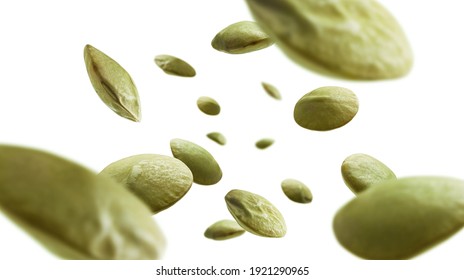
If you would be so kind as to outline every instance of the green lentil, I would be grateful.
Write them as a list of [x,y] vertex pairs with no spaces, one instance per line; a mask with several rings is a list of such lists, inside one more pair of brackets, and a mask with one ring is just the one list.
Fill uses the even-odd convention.
[[84,58],[89,78],[94,89],[100,98],[109,108],[122,117],[136,122],[140,121],[141,117],[140,101],[137,89],[132,79],[125,69],[115,61],[104,53],[90,45],[86,45],[84,49]]
[[196,73],[195,69],[187,62],[177,57],[170,55],[157,55],[154,60],[157,66],[161,69],[166,73],[172,75],[184,77],[195,77]]
[[201,185],[212,185],[218,183],[222,177],[222,171],[219,165],[212,155],[204,148],[192,142],[181,139],[174,139],[170,141],[170,145],[173,156],[186,164],[192,172],[194,182]]
[[100,173],[111,177],[125,186],[149,206],[151,210],[154,214],[164,210],[170,207],[182,198],[189,190],[193,182],[193,176],[190,170],[182,161],[168,156],[152,154],[141,154],[127,157],[112,163],[103,169]]
[[342,127],[352,120],[357,113],[359,105],[356,95],[350,90],[345,88],[332,86],[325,86],[312,91],[303,96],[296,104],[294,110],[294,118],[297,124],[306,129],[321,131],[326,131]]
[[207,228],[204,234],[205,237],[210,239],[217,240],[226,240],[237,237],[245,233],[245,230],[234,220],[220,220]]
[[364,191],[340,209],[334,217],[333,224],[335,235],[341,245],[354,254],[364,259],[408,259],[421,253],[449,237],[464,226],[464,181],[454,178],[430,176],[419,176],[381,182]]
[[259,149],[265,149],[269,147],[274,143],[274,139],[268,138],[264,138],[259,140],[255,143],[255,146]]
[[228,26],[219,32],[213,39],[211,43],[213,48],[219,51],[231,54],[240,54],[247,53],[259,50],[270,46],[275,42],[264,32],[261,29],[255,22],[249,21],[241,21]]
[[228,192],[225,197],[225,200],[229,211],[240,226],[247,231],[256,235],[267,237],[283,237],[286,233],[286,226],[284,218],[277,208],[270,202],[262,196],[247,191],[235,189]]
[[278,89],[274,86],[268,83],[264,82],[261,83],[263,88],[266,92],[268,95],[277,100],[281,100],[282,98],[280,93]]
[[281,187],[285,195],[291,200],[298,203],[302,203],[306,204],[311,202],[313,198],[313,196],[310,190],[305,184],[300,181],[293,179],[286,179],[281,182]]
[[197,105],[200,110],[201,111],[206,114],[209,115],[217,115],[219,114],[221,110],[220,106],[217,101],[210,97],[205,96],[201,96],[197,101]]
[[346,185],[356,194],[357,194],[380,182],[392,179],[396,179],[396,176],[393,171],[380,161],[368,155],[359,153],[351,155],[344,160],[341,167],[342,176]]
[[406,75],[411,68],[413,59],[412,51],[408,41],[401,27],[392,14],[376,1],[372,0],[355,1],[351,0],[328,1],[312,0],[246,0],[249,8],[256,21],[260,26],[276,43],[278,47],[294,61],[302,66],[320,73],[355,79],[387,79],[400,77]]
[[227,141],[224,135],[218,132],[212,132],[207,134],[207,137],[220,145],[225,145]]
[[165,249],[165,239],[161,231],[153,219],[150,211],[146,205],[117,182],[105,176],[99,176],[86,168],[67,160],[49,153],[28,148],[0,145],[0,209],[17,224],[49,250],[61,258],[72,259],[160,259]]

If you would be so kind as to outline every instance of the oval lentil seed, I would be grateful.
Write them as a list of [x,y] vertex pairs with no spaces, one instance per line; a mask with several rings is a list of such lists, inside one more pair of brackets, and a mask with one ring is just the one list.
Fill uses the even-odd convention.
[[177,57],[170,55],[157,55],[154,60],[157,66],[161,69],[166,73],[172,75],[184,77],[195,77],[196,73],[195,69],[187,62]]
[[264,138],[259,140],[255,143],[255,146],[259,149],[265,149],[269,147],[274,143],[274,139],[268,138]]
[[211,43],[213,48],[219,51],[231,54],[241,54],[256,51],[271,46],[274,42],[255,22],[249,21],[241,21],[228,26],[219,32],[213,39]]
[[207,134],[207,137],[220,145],[225,145],[227,141],[224,135],[218,132],[212,132]]
[[296,104],[294,110],[294,118],[297,124],[306,129],[321,131],[325,131],[335,129],[343,126],[352,120],[357,113],[359,105],[356,95],[350,90],[345,88],[332,86],[325,86],[312,91],[303,96]]
[[264,82],[261,83],[263,88],[266,92],[268,95],[277,100],[282,100],[281,95],[278,89],[274,86],[268,83]]
[[256,235],[267,237],[283,237],[286,233],[286,226],[285,221],[281,213],[275,206],[262,196],[247,191],[234,189],[228,192],[225,197],[226,204],[229,211],[240,226],[247,231]]
[[364,259],[408,259],[421,253],[449,237],[464,226],[464,180],[445,177],[423,176],[403,178],[381,182],[364,191],[340,209],[334,217],[333,224],[335,235],[341,245],[354,254]]
[[99,173],[104,174],[113,178],[118,182],[125,186],[149,206],[153,214],[155,214],[172,206],[184,196],[189,190],[193,182],[193,176],[189,168],[181,161],[175,158],[162,155],[150,154],[142,154],[124,158],[110,164]]
[[396,176],[390,168],[378,160],[368,155],[359,153],[351,155],[344,160],[341,167],[342,176],[345,183],[355,194],[357,194],[367,189],[374,184],[391,179],[396,179]]
[[215,240],[226,240],[237,237],[245,233],[245,230],[234,220],[221,220],[209,226],[204,233],[204,237]]
[[109,108],[122,117],[136,122],[140,121],[141,117],[140,101],[137,89],[132,79],[125,69],[115,61],[104,53],[90,45],[86,45],[84,49],[84,58],[89,78],[94,89],[100,98]]
[[309,203],[313,200],[313,196],[309,188],[303,183],[297,180],[293,179],[286,179],[281,182],[281,187],[285,195],[291,200],[298,203]]
[[212,155],[204,148],[192,142],[181,139],[171,139],[170,145],[173,156],[186,164],[192,172],[194,182],[201,185],[212,185],[218,183],[222,177],[222,171],[219,165]]
[[49,153],[28,148],[0,145],[0,209],[49,250],[62,258],[73,259],[157,259],[162,256],[165,246],[164,236],[152,217],[148,207],[120,184],[105,176],[100,176],[77,164]]
[[276,43],[279,48],[290,58],[304,67],[326,74],[358,79],[387,79],[400,77],[406,75],[412,67],[413,56],[411,48],[405,34],[397,21],[384,7],[374,0],[349,0],[331,1],[309,0],[246,0],[248,6],[255,19],[263,29]]
[[220,106],[217,101],[210,97],[205,96],[201,96],[197,101],[197,105],[200,110],[201,111],[206,114],[209,115],[217,115],[219,114],[221,110]]

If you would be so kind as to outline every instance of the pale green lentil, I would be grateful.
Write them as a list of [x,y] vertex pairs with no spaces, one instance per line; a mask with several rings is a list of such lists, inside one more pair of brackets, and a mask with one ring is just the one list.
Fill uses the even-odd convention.
[[268,138],[264,138],[259,140],[255,143],[255,146],[259,149],[265,149],[269,147],[274,143],[274,139]]
[[182,198],[189,190],[193,182],[193,176],[189,168],[181,161],[175,158],[167,156],[154,154],[141,154],[124,158],[112,163],[103,169],[100,173],[111,177],[125,186],[149,206],[151,210],[154,214],[169,208]]
[[222,177],[222,171],[219,165],[212,155],[204,148],[192,142],[181,139],[171,139],[170,145],[173,156],[186,164],[192,172],[194,182],[201,185],[213,185],[219,182]]
[[84,49],[84,58],[89,78],[94,89],[100,98],[109,108],[122,117],[136,122],[140,121],[141,117],[140,101],[137,89],[132,79],[125,69],[115,61],[104,53],[90,45],[86,45]]
[[250,21],[241,21],[228,26],[219,32],[213,39],[211,43],[213,48],[219,51],[231,54],[240,54],[247,53],[263,49],[270,46],[275,42],[254,22]]
[[313,198],[313,196],[310,190],[305,184],[300,181],[293,179],[288,178],[288,179],[283,180],[281,183],[281,187],[285,195],[291,200],[295,202],[300,203],[306,204],[311,202]]
[[321,73],[357,79],[385,79],[401,77],[407,74],[411,68],[413,59],[412,51],[408,41],[399,23],[384,7],[374,0],[361,0],[357,1],[349,0],[330,1],[310,0],[246,0],[248,6],[256,21],[262,28],[276,43],[278,47],[294,61],[307,68]]
[[234,220],[221,220],[216,222],[208,227],[204,233],[204,237],[215,240],[226,240],[237,237],[245,233],[245,230]]
[[261,83],[263,88],[269,96],[270,96],[277,100],[281,100],[282,98],[279,90],[274,86],[268,83],[264,82]]
[[335,235],[341,245],[354,254],[364,259],[408,259],[421,253],[449,237],[462,228],[464,224],[464,180],[445,177],[424,176],[403,178],[381,182],[364,191],[340,209],[334,217],[333,224]]
[[341,167],[342,176],[346,185],[356,194],[364,191],[374,184],[391,179],[396,179],[395,173],[383,163],[373,157],[366,154],[359,153],[351,155],[344,160]]
[[273,204],[263,197],[257,194],[242,190],[235,189],[228,192],[225,197],[226,204],[229,211],[240,226],[247,231],[256,235],[267,237],[274,237],[276,238],[285,236],[287,230],[284,218],[280,212]]
[[350,90],[345,88],[332,86],[325,86],[312,91],[303,96],[296,104],[294,110],[294,118],[297,124],[306,129],[321,131],[325,131],[335,129],[344,126],[354,118],[358,111],[359,104],[356,95]]
[[184,77],[195,77],[196,73],[195,69],[187,62],[177,57],[170,55],[157,55],[154,60],[157,66],[161,69],[166,73],[172,75]]
[[221,112],[221,108],[220,106],[216,100],[210,97],[204,96],[202,96],[198,98],[197,103],[198,108],[204,113],[208,115],[217,115]]
[[225,137],[222,133],[216,132],[212,132],[207,134],[207,137],[220,145],[225,145],[227,141]]
[[0,208],[4,213],[49,250],[62,258],[71,259],[160,259],[165,247],[165,239],[161,231],[153,219],[150,211],[145,204],[117,182],[105,176],[100,176],[77,164],[49,153],[28,148],[0,145]]

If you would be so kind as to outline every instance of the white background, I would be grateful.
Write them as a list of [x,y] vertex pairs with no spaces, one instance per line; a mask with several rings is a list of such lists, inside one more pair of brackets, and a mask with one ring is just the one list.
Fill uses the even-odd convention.
[[[223,179],[215,186],[194,185],[186,196],[172,207],[154,216],[167,237],[168,246],[162,263],[177,264],[279,265],[283,264],[308,265],[323,279],[324,274],[360,276],[358,267],[376,267],[381,263],[384,276],[397,271],[417,273],[416,268],[433,269],[429,264],[464,259],[464,233],[460,232],[445,242],[415,258],[424,265],[410,264],[414,272],[395,262],[359,263],[358,259],[339,245],[332,231],[332,219],[337,210],[355,196],[344,184],[340,172],[341,162],[352,153],[368,153],[386,164],[400,177],[414,175],[442,175],[463,178],[464,140],[463,79],[464,45],[461,39],[464,22],[460,1],[381,1],[395,16],[404,28],[414,51],[415,63],[409,75],[401,79],[377,82],[359,82],[330,78],[308,71],[293,63],[275,46],[248,54],[232,55],[215,51],[209,44],[217,32],[233,22],[252,19],[244,1],[186,0],[154,1],[4,1],[0,2],[0,69],[1,79],[0,142],[43,149],[70,159],[98,172],[110,163],[124,157],[142,153],[170,154],[169,141],[173,138],[181,138],[195,142],[211,152],[223,168]],[[225,193],[234,188],[249,190],[264,196],[278,207],[286,219],[288,231],[283,239],[263,238],[247,233],[238,238],[220,242],[203,238],[203,231],[218,219],[231,218],[224,201]],[[142,109],[142,122],[135,123],[119,117],[102,103],[90,84],[83,60],[83,47],[89,43],[116,60],[130,73],[139,91]],[[293,121],[293,107],[300,97],[313,89],[330,85],[348,87],[357,94],[360,104],[359,112],[347,126],[328,132],[317,132],[302,129]],[[0,214],[0,260],[12,271],[23,265],[31,266],[57,259]],[[188,61],[197,71],[197,77],[185,78],[167,75],[156,66],[153,60],[157,54],[171,54]],[[289,177],[304,181],[313,192],[314,201],[307,205],[296,204],[284,197],[279,182]],[[203,95],[215,98],[223,108],[219,116],[206,116],[196,108],[196,100]],[[263,80],[279,88],[284,98],[280,101],[272,99],[260,88]],[[205,137],[210,131],[220,131],[227,137],[228,145],[220,146]],[[275,144],[266,150],[255,149],[254,142],[263,137],[275,138]],[[19,269],[24,273],[35,272]]]

